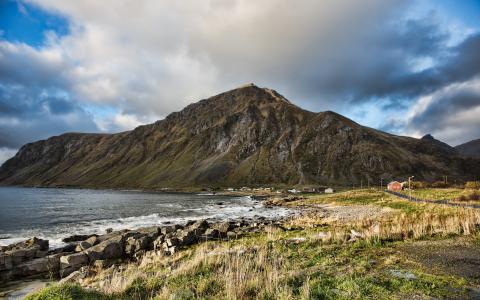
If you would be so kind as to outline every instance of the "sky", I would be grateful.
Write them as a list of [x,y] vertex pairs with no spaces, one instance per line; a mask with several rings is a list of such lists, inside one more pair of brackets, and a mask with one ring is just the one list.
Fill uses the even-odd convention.
[[454,146],[480,137],[480,0],[365,0],[361,1],[331,0],[228,0],[160,0],[93,0],[75,1],[53,0],[0,0],[0,163],[12,156],[24,144],[66,132],[120,132],[161,119],[191,103],[250,82],[276,90],[298,106],[315,112],[333,110],[361,124],[395,134],[420,137],[428,133],[436,138]]

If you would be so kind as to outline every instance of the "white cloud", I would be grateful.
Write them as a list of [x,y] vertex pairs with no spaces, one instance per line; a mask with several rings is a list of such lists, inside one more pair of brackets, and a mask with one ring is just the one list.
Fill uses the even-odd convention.
[[7,160],[11,158],[16,155],[17,150],[3,147],[0,147],[0,165],[4,163]]

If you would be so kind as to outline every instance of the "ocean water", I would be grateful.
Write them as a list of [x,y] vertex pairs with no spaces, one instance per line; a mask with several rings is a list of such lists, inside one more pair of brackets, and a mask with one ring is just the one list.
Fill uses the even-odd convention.
[[61,238],[75,234],[103,234],[107,228],[120,229],[128,229],[173,223],[184,223],[189,220],[208,218],[215,220],[229,220],[244,217],[250,218],[258,216],[263,216],[267,218],[275,218],[288,215],[292,212],[284,208],[265,208],[260,202],[248,197],[239,197],[205,194],[182,194],[133,191],[77,189],[3,187],[0,187],[0,245],[6,245],[35,236],[50,240],[50,247],[62,246]]

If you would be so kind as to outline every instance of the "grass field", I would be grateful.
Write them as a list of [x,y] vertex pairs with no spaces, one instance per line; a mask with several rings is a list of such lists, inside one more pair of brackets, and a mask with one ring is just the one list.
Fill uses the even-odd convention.
[[[467,254],[479,249],[480,239],[477,230],[480,220],[480,211],[427,204],[414,204],[377,190],[357,190],[328,195],[315,195],[284,204],[293,207],[302,207],[303,214],[285,223],[286,231],[251,234],[234,241],[204,243],[179,252],[172,256],[146,255],[141,262],[100,271],[76,284],[52,285],[29,297],[28,299],[374,299],[390,299],[471,298],[480,283],[477,276],[442,269],[441,259],[439,269],[433,269],[426,262],[431,251],[424,251],[427,257],[424,261],[414,259],[421,254],[410,255],[419,243],[438,243],[446,247],[462,245]],[[472,269],[466,264],[465,269]]]
[[[476,191],[468,189],[452,188],[427,188],[425,189],[416,189],[411,191],[411,196],[419,199],[436,200],[444,200],[457,201],[462,196],[468,196]],[[402,194],[409,195],[409,191],[402,191]]]

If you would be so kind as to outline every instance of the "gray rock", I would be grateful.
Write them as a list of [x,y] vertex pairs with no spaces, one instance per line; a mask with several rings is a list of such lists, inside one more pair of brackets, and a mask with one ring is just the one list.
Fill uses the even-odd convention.
[[62,277],[66,276],[79,269],[83,266],[88,264],[89,262],[89,258],[86,254],[81,252],[82,253],[76,253],[60,257],[60,273],[61,277]]
[[9,270],[13,268],[13,261],[12,256],[3,254],[0,254],[0,271],[7,270]]
[[148,249],[151,243],[151,238],[148,236],[140,234],[137,234],[139,235],[129,237],[126,241],[125,250],[125,254],[130,255],[128,256],[133,256],[136,252]]
[[172,225],[164,226],[160,228],[161,232],[161,234],[165,235],[171,233],[172,233],[178,230],[179,229],[183,229],[183,227],[179,225],[175,224],[176,225]]
[[62,239],[62,242],[66,243],[75,242],[85,241],[87,239],[91,237],[91,235],[73,235]]
[[187,227],[192,230],[198,229],[200,229],[207,230],[205,229],[209,228],[209,223],[204,219],[200,219],[202,220],[197,220],[196,222],[189,226]]
[[94,235],[85,240],[85,242],[86,242],[92,246],[93,246],[99,243],[99,241],[98,236]]
[[13,276],[28,276],[40,274],[45,273],[56,273],[59,269],[59,261],[60,255],[56,254],[57,255],[53,255],[35,259],[28,261],[14,267],[13,270]]
[[179,244],[183,246],[190,245],[191,245],[197,242],[199,237],[203,232],[201,233],[197,233],[198,230],[201,230],[199,229],[185,229],[177,234],[177,237],[179,241]]
[[75,249],[75,252],[81,252],[91,247],[92,245],[89,243],[85,241],[82,241],[78,244],[77,245]]
[[101,260],[106,259],[110,259],[122,257],[124,252],[123,249],[123,236],[118,235],[89,248],[85,252],[91,261]]
[[220,233],[218,229],[210,228],[206,230],[202,237],[202,239],[208,240],[209,239],[216,239],[220,238]]
[[174,238],[169,238],[165,239],[165,243],[163,244],[165,244],[169,247],[176,246],[178,246],[180,243],[178,238],[172,237]]
[[165,236],[163,235],[161,235],[157,237],[158,238],[154,240],[153,244],[153,248],[154,250],[158,250],[162,248],[162,245],[165,239]]
[[94,262],[94,267],[96,267],[98,269],[105,269],[110,267],[118,262],[118,259],[109,259],[105,260],[98,260]]
[[220,222],[222,223],[217,223],[213,225],[212,224],[212,228],[217,229],[222,235],[226,235],[227,232],[232,230],[236,227],[235,224],[228,222]]

